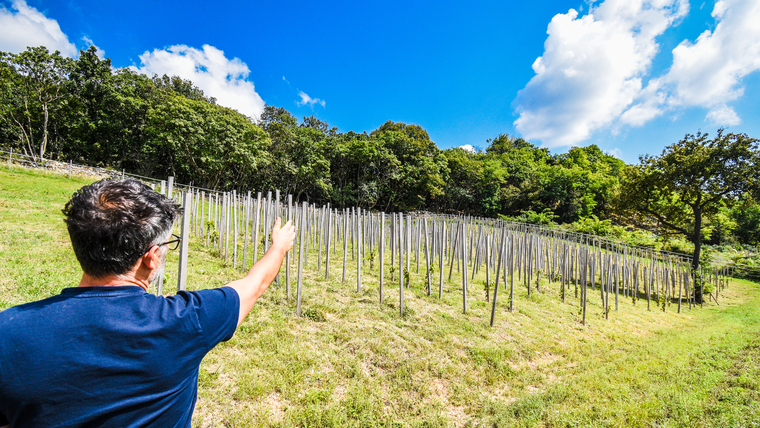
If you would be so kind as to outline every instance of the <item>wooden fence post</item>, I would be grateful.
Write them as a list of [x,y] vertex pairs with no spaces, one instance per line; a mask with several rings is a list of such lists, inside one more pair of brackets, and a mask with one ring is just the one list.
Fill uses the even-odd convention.
[[468,252],[467,245],[467,232],[466,228],[468,227],[466,222],[463,222],[462,227],[463,231],[462,240],[462,260],[463,264],[462,279],[463,307],[463,313],[466,314],[468,306],[467,305],[467,275],[468,263],[467,256]]
[[349,235],[349,214],[347,209],[343,209],[343,225],[344,229],[343,236],[343,262],[342,283],[345,283],[346,278],[347,262],[348,243]]
[[248,191],[245,199],[243,204],[245,212],[244,217],[245,224],[244,225],[243,246],[244,245],[243,251],[242,266],[242,271],[245,272],[247,265],[247,256],[248,238],[250,218],[250,209],[251,193],[252,192]]
[[232,195],[233,221],[234,225],[233,229],[233,269],[237,268],[237,251],[238,231],[238,199],[236,190],[233,190]]
[[[428,234],[428,228],[427,217],[423,218],[425,243],[424,241],[424,249],[426,265],[427,289],[427,295],[430,296],[431,294],[431,285],[430,262],[431,253],[430,244],[430,240]],[[417,254],[419,255],[419,234],[418,237],[418,250]],[[419,273],[419,259],[418,262],[418,271]]]
[[441,223],[441,228],[438,235],[439,239],[439,264],[438,268],[439,272],[439,291],[438,295],[439,299],[442,299],[443,287],[443,275],[445,263],[444,260],[445,247],[444,240],[446,233],[446,222],[444,219]]
[[357,293],[361,293],[361,278],[362,252],[363,247],[362,242],[361,217],[361,208],[357,208],[356,222],[355,227],[356,232],[357,252],[356,251],[357,258]]
[[182,291],[186,289],[187,277],[187,264],[189,243],[190,209],[192,201],[192,194],[189,192],[185,192],[184,195],[183,202],[181,226],[181,237],[178,273],[178,291]]
[[303,275],[304,253],[305,250],[304,245],[304,241],[306,230],[308,202],[303,202],[301,216],[301,222],[299,244],[299,257],[298,270],[297,293],[297,298],[296,315],[300,317],[301,315],[301,303],[302,293]]
[[[403,316],[404,310],[404,277],[403,272],[404,264],[404,260],[403,256],[404,252],[402,248],[399,248],[399,302],[400,316],[404,317]],[[399,226],[397,229],[399,236],[399,243],[403,242],[402,238],[404,229],[403,224],[403,213],[399,213]]]
[[326,212],[327,218],[327,225],[326,232],[327,234],[325,242],[325,280],[329,280],[330,260],[330,243],[332,235],[332,208],[330,207],[330,203],[328,203]]
[[384,226],[385,222],[385,212],[381,212],[380,221],[380,231],[379,254],[379,297],[381,306],[383,301],[384,273],[384,266],[385,228]]
[[[291,292],[290,269],[290,260],[292,256],[292,250],[289,250],[286,254],[285,266],[286,272],[286,298],[289,302]],[[287,221],[293,221],[292,208],[292,194],[288,194]]]

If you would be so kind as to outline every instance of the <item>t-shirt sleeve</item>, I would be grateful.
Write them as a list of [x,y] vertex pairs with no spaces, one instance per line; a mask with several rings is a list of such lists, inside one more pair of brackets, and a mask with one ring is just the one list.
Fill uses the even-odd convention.
[[2,412],[0,412],[0,427],[4,427],[8,425],[9,425],[9,423],[8,419],[4,416]]
[[239,297],[236,291],[230,287],[223,287],[216,289],[210,289],[188,292],[191,298],[189,303],[194,305],[195,309],[201,329],[209,350],[216,346],[218,343],[231,339],[237,327],[240,305]]

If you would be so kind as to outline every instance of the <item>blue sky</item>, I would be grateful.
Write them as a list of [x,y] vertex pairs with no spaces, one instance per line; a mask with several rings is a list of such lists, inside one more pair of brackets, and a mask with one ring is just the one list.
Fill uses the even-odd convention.
[[6,0],[0,2],[0,50],[18,52],[28,45],[44,45],[73,57],[92,42],[118,67],[132,67],[144,73],[175,74],[190,79],[222,104],[254,117],[266,104],[284,107],[298,117],[313,115],[344,131],[372,131],[388,120],[422,125],[441,149],[466,145],[486,149],[488,139],[503,133],[521,137],[558,153],[571,147],[593,144],[631,164],[643,153],[656,154],[688,133],[707,132],[713,135],[719,127],[760,138],[760,2],[753,0],[690,1],[684,0],[635,0],[512,2],[393,2],[219,2]]

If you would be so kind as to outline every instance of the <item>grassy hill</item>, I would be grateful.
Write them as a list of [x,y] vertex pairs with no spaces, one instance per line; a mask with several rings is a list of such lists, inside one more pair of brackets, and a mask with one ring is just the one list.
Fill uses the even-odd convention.
[[[508,312],[506,299],[500,301],[494,328],[488,327],[490,308],[480,276],[472,282],[468,315],[461,314],[460,279],[445,284],[444,299],[425,296],[423,278],[412,266],[411,287],[405,293],[406,316],[398,315],[398,285],[388,285],[384,304],[378,302],[377,268],[363,271],[363,291],[357,294],[354,272],[341,284],[341,263],[334,263],[330,282],[315,274],[316,257],[310,256],[303,292],[304,317],[295,317],[295,301],[286,299],[284,283],[271,287],[232,339],[213,350],[201,364],[199,397],[192,425],[200,427],[282,426],[286,427],[401,426],[700,427],[760,427],[760,288],[756,283],[734,280],[722,295],[721,304],[675,313],[675,306],[663,312],[623,298],[607,322],[595,293],[590,293],[588,325],[580,325],[576,298],[560,301],[558,284],[543,283],[541,294],[515,290],[515,312]],[[71,194],[89,181],[15,169],[0,171],[0,309],[56,294],[63,288],[77,285],[81,274],[70,246],[60,210]],[[241,275],[240,270],[223,264],[213,250],[191,241],[188,289],[219,287]],[[177,252],[169,258],[167,288],[174,288]]]

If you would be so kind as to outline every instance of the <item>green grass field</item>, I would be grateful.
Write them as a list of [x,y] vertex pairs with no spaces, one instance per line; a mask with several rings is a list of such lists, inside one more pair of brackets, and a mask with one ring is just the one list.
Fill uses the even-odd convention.
[[[295,317],[295,301],[285,299],[284,275],[261,299],[233,339],[212,350],[201,366],[199,397],[192,425],[200,427],[282,426],[287,427],[363,426],[624,427],[760,427],[760,288],[756,283],[734,280],[721,296],[721,304],[675,313],[676,307],[647,311],[645,303],[621,299],[620,310],[605,321],[595,293],[589,292],[588,325],[580,324],[576,299],[560,302],[558,284],[542,283],[542,293],[528,298],[525,290],[515,291],[515,312],[507,312],[506,295],[501,292],[495,327],[489,328],[490,307],[479,277],[471,284],[468,315],[461,314],[460,278],[445,284],[444,299],[425,296],[423,274],[417,274],[412,262],[412,284],[405,292],[406,316],[398,316],[398,284],[388,285],[384,305],[378,303],[377,262],[373,271],[363,270],[363,293],[356,293],[354,270],[341,285],[342,247],[332,263],[332,281],[315,274],[316,254],[310,255],[303,295],[304,317]],[[81,274],[62,221],[61,209],[74,190],[89,182],[18,169],[0,171],[0,309],[56,294],[63,288],[77,285]],[[216,251],[190,241],[189,290],[220,286],[242,275],[215,256]],[[168,261],[167,289],[175,288],[177,252]]]

